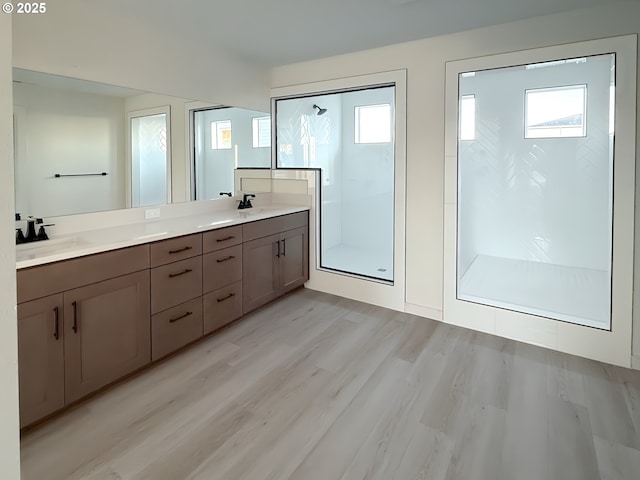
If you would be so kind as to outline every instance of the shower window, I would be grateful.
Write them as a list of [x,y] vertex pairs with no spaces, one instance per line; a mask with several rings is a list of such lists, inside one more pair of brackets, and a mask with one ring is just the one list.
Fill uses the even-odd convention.
[[232,145],[231,137],[232,133],[231,126],[231,121],[227,120],[223,120],[221,121],[214,121],[210,123],[211,131],[211,149],[214,150],[231,149]]
[[585,115],[587,94],[587,85],[576,85],[574,86],[560,87],[526,90],[525,95],[526,123],[526,138],[584,137],[586,133]]
[[390,283],[394,281],[394,169],[395,145],[393,132],[395,127],[395,86],[388,85],[303,97],[275,99],[276,135],[276,168],[315,168],[321,170],[321,185],[319,265],[322,269]]
[[[607,330],[611,329],[611,285],[613,186],[613,99],[615,80],[615,54],[607,54],[538,64],[483,70],[471,75],[459,75],[457,258],[457,299]],[[464,104],[472,98],[483,106],[475,110],[474,142],[464,142],[472,137],[466,113],[471,109]]]
[[389,143],[391,140],[391,104],[384,104],[382,105],[368,105],[355,107],[355,143]]

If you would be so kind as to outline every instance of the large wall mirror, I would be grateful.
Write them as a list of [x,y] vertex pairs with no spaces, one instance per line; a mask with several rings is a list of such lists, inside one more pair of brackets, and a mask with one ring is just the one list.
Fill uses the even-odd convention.
[[181,98],[26,70],[14,69],[14,126],[16,211],[26,215],[46,217],[157,205],[172,202],[218,198],[222,192],[234,192],[234,168],[270,168],[270,113],[232,107],[208,106],[193,99]]

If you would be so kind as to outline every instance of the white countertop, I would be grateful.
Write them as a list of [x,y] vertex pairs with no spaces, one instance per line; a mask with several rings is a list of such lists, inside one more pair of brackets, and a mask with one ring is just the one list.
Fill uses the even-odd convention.
[[61,236],[45,241],[16,245],[16,269],[20,269],[107,251],[143,244],[174,237],[207,231],[298,212],[309,210],[309,206],[277,205],[272,204],[243,210],[226,210],[181,217],[155,220],[85,231],[71,235]]

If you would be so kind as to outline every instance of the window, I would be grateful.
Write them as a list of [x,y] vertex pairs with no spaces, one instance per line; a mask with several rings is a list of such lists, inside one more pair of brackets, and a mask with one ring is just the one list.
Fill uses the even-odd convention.
[[215,121],[211,122],[211,150],[231,149],[232,145],[231,138],[231,120],[222,120],[220,121]]
[[526,138],[548,138],[571,137],[586,137],[585,109],[586,105],[586,85],[575,85],[573,86],[526,90],[525,95],[526,121]]
[[391,143],[391,104],[381,104],[379,105],[373,105],[359,106],[355,107],[355,144],[370,143]]
[[271,120],[269,116],[263,117],[254,117],[252,120],[253,148],[266,148],[271,146]]
[[460,97],[459,108],[460,108],[459,115],[460,122],[459,127],[459,140],[475,140],[475,119],[476,115],[475,110],[475,95],[464,95]]

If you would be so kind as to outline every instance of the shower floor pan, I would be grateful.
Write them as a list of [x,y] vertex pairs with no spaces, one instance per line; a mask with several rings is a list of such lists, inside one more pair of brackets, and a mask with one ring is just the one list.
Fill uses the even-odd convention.
[[478,255],[462,277],[458,285],[458,299],[601,329],[610,330],[610,276],[607,271],[558,265],[539,262],[513,259],[483,255]]

